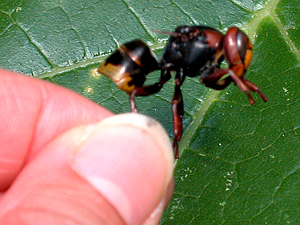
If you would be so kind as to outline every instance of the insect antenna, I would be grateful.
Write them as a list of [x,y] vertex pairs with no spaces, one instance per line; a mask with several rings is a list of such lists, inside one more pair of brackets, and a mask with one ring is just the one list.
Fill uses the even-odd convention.
[[172,37],[182,37],[183,35],[183,34],[176,32],[161,31],[157,30],[153,30],[153,32],[158,33],[164,34],[168,35]]

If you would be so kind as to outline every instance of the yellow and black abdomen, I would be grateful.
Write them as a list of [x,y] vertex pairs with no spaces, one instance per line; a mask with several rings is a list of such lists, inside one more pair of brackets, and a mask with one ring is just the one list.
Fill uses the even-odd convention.
[[151,72],[159,69],[158,63],[155,57],[150,49],[142,40],[137,39],[121,45],[121,46],[102,63],[98,69],[98,72],[106,76],[112,80],[120,89],[125,91],[129,94],[137,87],[142,87],[146,79],[146,75]]

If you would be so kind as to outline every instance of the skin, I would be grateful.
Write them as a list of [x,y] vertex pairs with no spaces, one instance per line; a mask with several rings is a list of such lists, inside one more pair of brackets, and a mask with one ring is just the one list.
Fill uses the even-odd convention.
[[157,224],[164,209],[172,196],[173,188],[173,160],[172,149],[167,135],[161,126],[154,120],[138,114],[128,114],[115,116],[107,110],[71,91],[47,82],[4,70],[0,70],[0,135],[0,224],[140,224]]

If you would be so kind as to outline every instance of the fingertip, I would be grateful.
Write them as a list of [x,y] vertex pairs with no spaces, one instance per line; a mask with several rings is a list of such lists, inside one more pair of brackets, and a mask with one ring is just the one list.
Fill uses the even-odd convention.
[[173,178],[171,182],[170,182],[166,192],[165,193],[165,194],[159,203],[156,207],[143,223],[143,225],[154,225],[159,224],[159,222],[164,211],[171,200],[172,198],[174,187],[174,182]]
[[11,71],[0,69],[0,93],[1,99],[0,110],[1,114],[0,119],[0,156],[1,160],[0,169],[0,190],[4,191],[13,183],[24,166],[39,154],[43,148],[64,132],[73,128],[83,125],[95,123],[114,114],[104,108],[76,93],[68,89],[43,80],[24,75]]
[[[47,215],[39,215],[43,218],[51,217],[63,220],[82,221],[77,224],[87,224],[87,221],[94,221],[96,225],[101,221],[124,221],[128,224],[142,224],[146,222],[158,220],[172,193],[170,185],[173,181],[173,152],[167,135],[159,124],[146,116],[126,114],[106,119],[99,123],[81,126],[66,132],[52,142],[25,167],[0,203],[0,223],[10,215],[20,215],[28,209],[32,210],[32,213],[46,212]],[[25,213],[23,219],[34,219],[29,214]]]
[[96,189],[113,205],[128,224],[140,224],[144,222],[158,206],[165,197],[169,186],[172,181],[174,156],[168,136],[160,124],[153,119],[139,114],[123,114],[107,118],[97,125],[80,147],[78,151],[75,155],[72,167],[79,175],[85,179]]

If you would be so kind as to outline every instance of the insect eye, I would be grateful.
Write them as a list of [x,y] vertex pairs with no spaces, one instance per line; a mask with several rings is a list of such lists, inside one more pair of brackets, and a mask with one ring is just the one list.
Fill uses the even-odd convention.
[[249,40],[247,36],[240,30],[238,30],[236,38],[237,48],[240,56],[243,62],[245,60],[245,56],[248,48],[248,40]]

